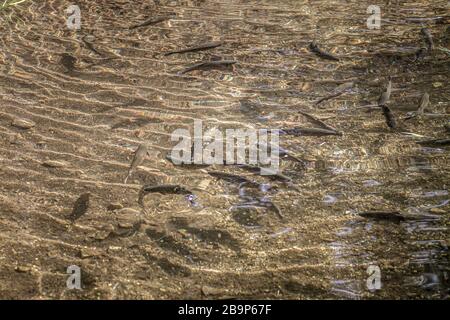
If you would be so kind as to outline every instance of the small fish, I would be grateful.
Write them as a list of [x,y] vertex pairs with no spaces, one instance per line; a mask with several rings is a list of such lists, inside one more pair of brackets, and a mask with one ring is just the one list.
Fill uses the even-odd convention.
[[340,59],[336,56],[324,51],[325,50],[320,49],[314,41],[310,43],[309,47],[310,51],[316,54],[320,57],[326,59],[336,61],[340,61]]
[[145,196],[150,193],[171,194],[177,194],[188,195],[193,194],[192,192],[179,185],[144,185],[141,189],[139,193],[138,202],[139,205],[144,206],[143,201]]
[[406,217],[402,216],[399,212],[394,212],[374,211],[370,211],[368,212],[364,212],[357,214],[365,218],[368,218],[378,220],[386,220],[396,222],[404,221]]
[[450,139],[432,139],[428,140],[425,140],[416,142],[422,145],[430,145],[439,146],[450,145]]
[[65,67],[67,72],[70,72],[74,70],[77,59],[75,57],[68,53],[63,53],[61,56],[60,63]]
[[354,84],[353,82],[347,82],[345,83],[344,83],[335,88],[331,94],[322,98],[315,102],[315,105],[317,105],[324,101],[329,100],[333,98],[337,97],[347,92],[351,89],[353,88]]
[[436,24],[441,23],[446,19],[445,18],[444,16],[438,16],[434,17],[410,17],[406,18],[407,23],[408,22],[424,24],[422,23],[429,21],[434,21]]
[[183,159],[173,158],[171,154],[167,154],[166,157],[166,159],[175,165],[193,169],[196,168],[205,168],[211,166],[210,164],[198,164],[194,163],[194,160],[192,159],[187,163],[182,160]]
[[246,178],[241,176],[223,172],[215,171],[208,171],[207,173],[212,176],[216,178],[224,180],[228,182],[241,184],[244,183],[254,183],[254,182]]
[[427,48],[422,47],[422,48],[419,49],[415,52],[413,62],[420,60],[422,60],[426,55],[428,51]]
[[147,124],[151,122],[151,121],[147,119],[137,118],[133,118],[129,119],[126,119],[122,121],[120,121],[111,126],[111,129],[125,128],[128,127],[139,127]]
[[421,33],[425,39],[426,42],[428,46],[428,50],[430,51],[434,48],[434,44],[432,36],[430,30],[427,28],[422,28],[421,31]]
[[141,144],[137,149],[135,152],[134,157],[131,164],[124,182],[126,184],[128,179],[136,168],[140,165],[142,164],[149,152],[148,149],[147,145],[143,144]]
[[419,115],[421,115],[425,112],[423,111],[428,107],[429,101],[429,95],[428,93],[424,93],[420,101],[419,107],[417,111],[418,116]]
[[[208,174],[216,178],[232,183],[237,183],[239,184],[238,188],[241,189],[245,187],[253,188],[257,188],[261,189],[262,185],[260,183],[253,181],[241,176],[217,171],[208,171]],[[273,188],[269,186],[267,190],[271,190]]]
[[70,220],[74,221],[78,219],[86,213],[89,207],[90,193],[84,193],[75,201],[73,209],[71,214],[69,217]]
[[283,133],[288,135],[299,136],[318,136],[337,135],[341,137],[342,133],[332,130],[320,128],[312,128],[294,127],[296,128],[282,129],[280,133]]
[[238,62],[234,60],[218,60],[216,61],[205,61],[198,63],[179,72],[177,73],[180,74],[184,74],[195,70],[213,68],[217,68],[225,66],[230,66]]
[[284,218],[281,212],[281,209],[274,203],[270,201],[265,201],[265,207],[273,211],[277,215],[280,220],[284,220],[282,219]]
[[326,101],[337,97],[343,94],[343,92],[338,92],[340,93],[333,93],[329,95],[322,98],[321,98],[314,103],[316,105],[318,105],[324,101]]
[[305,168],[306,166],[306,162],[303,160],[293,155],[285,149],[280,148],[279,147],[278,152],[279,157],[283,157],[287,159],[288,160],[296,162],[300,164]]
[[384,116],[386,120],[386,124],[389,125],[387,126],[393,129],[397,127],[396,121],[394,116],[390,108],[385,105],[381,105],[381,108]]
[[102,53],[97,50],[93,45],[91,41],[90,41],[86,39],[90,36],[88,35],[86,35],[81,38],[81,39],[87,48],[93,52],[100,56],[102,56]]
[[297,111],[301,114],[307,118],[311,123],[323,128],[324,129],[337,132],[338,134],[338,132],[335,128],[328,125],[321,120],[307,113],[302,111]]
[[382,92],[378,100],[378,106],[386,105],[390,98],[390,97],[392,90],[392,82],[391,77],[389,77],[389,81],[387,86],[386,91]]
[[185,53],[190,52],[194,52],[206,50],[218,47],[222,45],[224,43],[222,42],[209,42],[204,44],[186,48],[184,49],[170,51],[165,53],[164,56],[168,56],[174,54]]
[[401,134],[415,138],[427,138],[427,136],[425,136],[418,134],[410,132],[401,132]]
[[[288,160],[296,162],[300,164],[304,167],[306,166],[306,165],[305,161],[291,154],[290,152],[283,148],[270,145],[267,149],[267,153],[272,153],[272,151],[276,152],[280,158],[284,158]],[[257,150],[266,150],[266,146],[261,146],[258,142],[257,146]]]
[[142,27],[154,25],[164,21],[168,20],[173,16],[161,16],[163,17],[158,17],[149,19],[139,24],[131,26],[128,28],[131,30]]
[[262,172],[266,172],[266,173],[271,170],[269,169],[263,170],[265,169],[258,166],[257,166],[245,164],[240,164],[236,166],[247,171],[254,173],[256,173],[262,176],[267,177],[272,180],[276,180],[289,183],[292,182],[292,178],[289,177],[283,174],[278,172],[274,172],[270,174],[266,174],[262,175]]
[[416,112],[409,112],[405,118],[403,119],[405,120],[409,120],[419,116],[424,115],[424,112],[427,107],[428,107],[429,101],[429,95],[428,93],[424,93],[420,101],[419,106]]

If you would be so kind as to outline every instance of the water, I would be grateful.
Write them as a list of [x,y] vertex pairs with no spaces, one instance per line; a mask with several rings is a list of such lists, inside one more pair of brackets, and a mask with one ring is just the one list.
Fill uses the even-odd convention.
[[[448,56],[441,48],[448,48],[448,20],[436,19],[448,13],[447,1],[381,1],[382,30],[369,30],[366,25],[368,2],[354,1],[124,1],[80,1],[82,30],[67,30],[65,10],[72,2],[55,1],[32,1],[1,13],[0,80],[0,278],[0,298],[288,298],[325,298],[370,299],[375,298],[448,299],[449,281],[448,248],[449,159],[447,146],[422,146],[415,142],[429,138],[448,138],[448,115],[401,121],[408,113],[415,110],[424,91],[430,93],[429,113],[449,114]],[[343,132],[343,136],[281,136],[281,147],[305,163],[282,159],[282,172],[293,179],[292,185],[271,180],[235,167],[175,166],[165,158],[175,144],[169,138],[174,129],[193,127],[194,118],[202,120],[205,128],[272,128],[313,127],[297,110],[308,112]],[[390,106],[400,125],[399,131],[389,130],[381,113],[358,107],[375,103],[390,74],[393,84]],[[142,184],[179,184],[194,192],[192,196],[154,194],[146,197],[144,211],[136,202]],[[397,223],[367,220],[356,215],[359,211],[398,211],[416,218]],[[199,60],[238,60],[232,68],[194,71],[180,76],[176,73]],[[240,187],[238,183],[217,179],[206,173],[209,169],[241,175],[261,184],[261,188]],[[151,153],[127,182],[123,183],[137,145],[147,141]],[[92,193],[88,212],[73,224],[67,220],[76,199],[84,192]],[[82,267],[84,292],[66,289],[66,268],[74,264]],[[436,50],[417,61],[411,53],[426,45],[419,32],[423,24],[433,33]],[[205,51],[164,56],[165,52],[209,41],[224,41],[223,46]],[[382,288],[374,291],[367,288],[367,266],[380,266]],[[342,59],[338,62],[321,59],[306,49],[312,40]],[[355,81],[352,91],[314,106],[314,102],[332,92],[340,83]],[[128,26],[173,13],[173,18],[154,25],[130,30]],[[23,130],[10,125],[15,118],[33,120],[35,127]],[[73,66],[60,60],[64,53],[76,58]],[[62,166],[49,168],[41,164],[49,160],[61,162]],[[205,295],[202,286],[216,288],[214,296]],[[128,209],[108,210],[112,203]],[[271,203],[280,208],[281,220]],[[400,133],[411,132],[425,138]]]

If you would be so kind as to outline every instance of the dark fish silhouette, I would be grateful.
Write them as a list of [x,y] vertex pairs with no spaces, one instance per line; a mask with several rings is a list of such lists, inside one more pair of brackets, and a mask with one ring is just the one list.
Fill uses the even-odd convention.
[[177,73],[180,74],[184,74],[195,70],[204,69],[209,69],[218,68],[226,66],[230,66],[238,62],[234,60],[218,60],[216,61],[206,61],[198,63],[179,72]]
[[336,61],[340,61],[340,59],[338,57],[319,48],[317,44],[314,41],[310,43],[309,47],[310,51],[314,53],[320,57],[326,59]]
[[258,143],[257,146],[257,150],[267,150],[267,153],[271,153],[273,151],[277,152],[279,157],[288,160],[299,163],[304,167],[306,165],[304,160],[301,159],[293,155],[287,150],[283,148],[270,145],[271,146],[263,146]]
[[164,21],[168,20],[174,16],[171,15],[169,16],[165,16],[153,18],[147,20],[139,24],[131,26],[128,28],[131,30],[142,27],[154,25]]
[[348,91],[353,88],[354,83],[352,82],[348,82],[344,83],[335,88],[333,92],[329,95],[322,98],[315,102],[315,105],[317,105],[324,101],[337,97],[347,92]]
[[114,124],[111,128],[112,129],[124,128],[132,126],[133,127],[139,127],[147,124],[151,122],[151,121],[147,119],[137,118],[134,118],[130,119],[126,119],[122,121],[120,121]]
[[192,192],[179,185],[144,185],[139,192],[138,202],[143,208],[143,201],[145,196],[150,193],[171,194],[178,194],[189,195],[193,194]]
[[368,211],[370,212],[365,212],[359,213],[359,215],[365,218],[373,219],[378,220],[384,220],[396,222],[404,221],[406,217],[402,216],[399,212],[394,212],[374,211]]
[[88,35],[84,36],[83,36],[81,40],[82,40],[86,47],[91,51],[95,53],[100,56],[102,56],[102,53],[100,52],[94,47],[92,42],[88,40],[87,39]]
[[450,139],[445,139],[446,138],[442,139],[434,139],[419,141],[417,143],[422,145],[426,145],[441,146],[450,145]]
[[74,70],[77,59],[75,57],[68,53],[63,53],[61,56],[60,63],[65,67],[67,72],[70,72]]
[[[250,172],[259,174],[260,175],[268,178],[272,180],[277,180],[283,182],[292,182],[292,178],[289,177],[279,172],[274,172],[270,174],[261,175],[264,170],[265,169],[258,166],[245,164],[238,164],[236,166]],[[266,169],[266,172],[270,171],[270,169]]]
[[84,193],[75,201],[73,209],[71,214],[69,217],[70,220],[74,221],[78,219],[86,213],[89,207],[90,193]]
[[280,152],[279,155],[280,157],[284,157],[288,160],[290,160],[296,162],[300,164],[304,167],[306,166],[305,161],[297,157],[292,155],[286,151],[282,151],[284,152]]
[[223,172],[215,171],[208,171],[207,173],[212,176],[216,178],[220,179],[233,183],[237,183],[241,184],[244,183],[249,184],[254,183],[256,183],[246,178],[241,176]]
[[142,164],[148,154],[148,148],[145,144],[141,144],[137,149],[135,152],[134,157],[131,164],[127,175],[123,183],[127,183],[128,178],[130,177],[133,172],[138,166]]
[[324,129],[332,131],[334,131],[337,133],[339,133],[335,128],[328,125],[321,120],[307,113],[302,111],[297,111],[301,114],[308,119],[311,123],[323,128]]
[[183,162],[181,159],[173,158],[172,157],[170,154],[166,154],[166,159],[172,163],[172,164],[187,168],[191,168],[192,169],[196,168],[200,169],[201,168],[205,168],[211,166],[210,164],[197,164],[192,160],[188,163]]
[[184,49],[170,51],[165,53],[164,56],[181,53],[194,52],[206,50],[218,47],[222,45],[224,43],[220,42],[209,42],[204,44],[186,48]]
[[285,158],[288,160],[300,163],[304,168],[306,165],[305,161],[293,155],[288,151],[282,148],[278,148],[278,154],[280,158]]
[[332,130],[320,128],[312,128],[294,127],[296,128],[282,129],[280,133],[283,133],[288,135],[299,136],[317,136],[338,135],[342,135],[342,133]]
[[270,201],[264,201],[264,206],[275,213],[281,221],[282,219],[283,221],[283,216],[281,212],[281,209],[274,203]]
[[421,33],[425,39],[426,42],[428,46],[428,50],[430,50],[430,51],[434,48],[434,44],[432,36],[430,30],[427,28],[422,28],[421,31]]
[[426,48],[423,47],[419,49],[415,52],[413,62],[419,60],[423,59],[426,55],[428,51],[427,48]]
[[385,105],[381,105],[381,108],[384,116],[386,120],[386,123],[390,128],[395,129],[397,126],[397,124],[394,116],[390,108]]

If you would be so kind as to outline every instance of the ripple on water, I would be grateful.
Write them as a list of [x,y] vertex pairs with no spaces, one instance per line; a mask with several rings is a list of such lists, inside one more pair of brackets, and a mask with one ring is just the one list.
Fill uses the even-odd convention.
[[[77,1],[83,9],[83,31],[66,33],[61,22],[68,1],[44,1],[27,1],[18,19],[0,25],[2,40],[0,90],[0,147],[2,154],[2,187],[0,225],[10,225],[18,232],[6,240],[14,245],[0,247],[3,265],[37,261],[45,277],[53,272],[54,260],[49,264],[40,256],[64,256],[64,262],[80,258],[73,248],[86,244],[86,231],[111,227],[111,214],[104,209],[112,201],[135,209],[138,186],[152,182],[182,184],[197,193],[187,198],[191,208],[177,196],[154,196],[154,210],[164,210],[164,214],[143,215],[145,222],[160,227],[152,241],[143,243],[142,234],[90,243],[104,251],[101,258],[92,257],[90,265],[105,271],[118,282],[127,281],[127,291],[144,298],[198,298],[191,283],[212,282],[234,290],[235,297],[281,297],[276,276],[269,288],[261,281],[240,281],[241,271],[253,275],[266,274],[270,264],[284,278],[286,269],[329,266],[330,296],[357,300],[366,296],[365,269],[368,263],[394,265],[392,277],[384,277],[383,297],[408,298],[412,287],[437,295],[448,290],[448,190],[448,147],[420,147],[415,141],[429,137],[445,137],[446,118],[399,121],[410,136],[388,129],[380,112],[366,113],[358,107],[376,100],[389,75],[393,76],[392,106],[399,120],[417,108],[418,96],[430,91],[430,112],[441,112],[446,107],[445,72],[448,56],[439,50],[415,62],[404,56],[421,45],[419,24],[405,23],[413,11],[439,41],[447,26],[431,20],[447,6],[447,1],[390,1],[386,18],[390,22],[382,34],[358,27],[366,17],[364,4],[356,1],[288,1],[284,0],[226,1]],[[277,191],[272,193],[266,178],[249,174],[247,178],[262,183],[260,188],[240,187],[214,180],[198,189],[198,180],[208,178],[204,168],[178,168],[163,158],[174,146],[170,138],[175,129],[192,127],[193,119],[201,119],[207,128],[270,128],[315,127],[298,113],[301,109],[342,132],[343,136],[279,136],[285,150],[308,164],[295,166],[286,157],[280,162],[286,174],[293,178],[292,187],[276,182]],[[63,228],[60,213],[70,210],[81,190],[93,192],[92,211],[69,233]],[[237,59],[234,70],[199,70],[181,77],[176,72],[201,60]],[[122,184],[137,144],[148,142],[156,151],[136,169],[132,184]],[[353,213],[374,209],[399,211],[410,219],[398,224],[364,219]],[[162,53],[204,41],[223,40],[225,44],[213,50],[165,57]],[[202,267],[215,272],[199,272],[177,264],[179,247],[201,257]],[[307,45],[315,39],[325,49],[343,57],[339,63],[326,61],[308,52]],[[354,80],[357,90],[329,100],[316,107],[313,102],[332,93],[340,83]],[[130,30],[126,26],[142,22],[148,14],[160,16],[175,13],[175,18],[154,25]],[[13,116],[33,120],[37,125],[26,132],[10,126]],[[65,73],[60,62],[62,52],[75,56],[74,73]],[[44,168],[39,164],[46,160],[69,162],[71,171]],[[81,43],[82,32],[92,33],[92,46],[105,56],[101,57]],[[182,226],[168,225],[169,216],[181,216],[189,222]],[[36,235],[42,238],[40,250],[27,250]],[[29,144],[18,145],[5,138],[16,134]],[[282,207],[284,220],[276,216],[269,201]],[[280,258],[282,251],[297,246],[301,259],[290,253]],[[93,274],[105,291],[104,272]],[[138,253],[143,249],[151,251],[155,258],[145,259]],[[142,269],[150,269],[153,276],[142,279]],[[313,243],[311,256],[302,250]],[[157,277],[166,290],[152,284]],[[113,290],[112,297],[130,298]],[[242,245],[242,255],[230,252]],[[33,196],[23,197],[32,185]],[[32,147],[44,140],[45,148]],[[32,288],[17,285],[29,294]],[[187,276],[190,281],[180,281],[179,275]],[[322,260],[311,258],[320,251]],[[316,292],[307,292],[308,297],[316,298]],[[218,166],[215,170],[235,170]],[[54,298],[43,294],[35,297]]]

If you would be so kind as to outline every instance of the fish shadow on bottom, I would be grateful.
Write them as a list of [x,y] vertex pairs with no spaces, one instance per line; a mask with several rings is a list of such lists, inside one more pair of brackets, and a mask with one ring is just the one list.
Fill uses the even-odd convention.
[[145,253],[144,256],[147,261],[153,264],[155,264],[159,267],[166,273],[172,276],[189,277],[191,274],[191,270],[187,267],[172,262],[166,258],[159,258],[152,255],[148,253]]
[[173,218],[170,223],[178,229],[182,229],[184,230],[198,240],[205,243],[210,244],[217,248],[221,245],[227,247],[233,251],[240,252],[241,250],[239,241],[231,235],[228,231],[219,229],[207,229],[191,227],[188,222],[186,218]]

